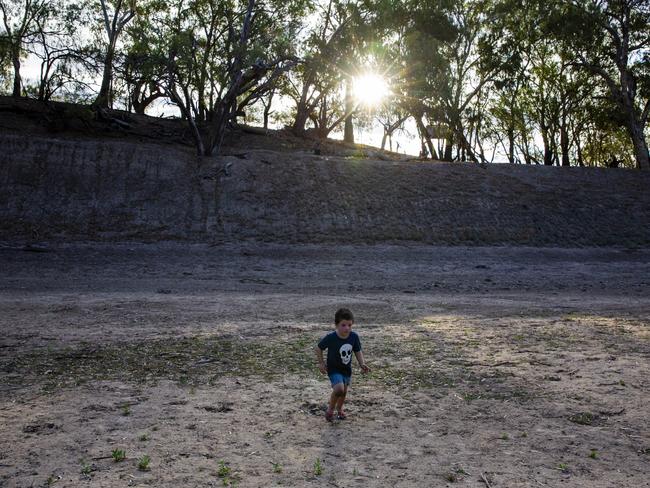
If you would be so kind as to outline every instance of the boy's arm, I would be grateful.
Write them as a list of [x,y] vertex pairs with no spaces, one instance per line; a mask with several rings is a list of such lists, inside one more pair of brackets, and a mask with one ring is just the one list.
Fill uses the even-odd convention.
[[319,369],[321,373],[326,374],[327,370],[325,362],[323,356],[323,350],[319,348],[321,347],[316,346],[315,351],[316,356],[318,363]]
[[356,358],[363,373],[366,373],[370,372],[370,368],[365,364],[364,356],[362,351],[355,351],[354,353]]

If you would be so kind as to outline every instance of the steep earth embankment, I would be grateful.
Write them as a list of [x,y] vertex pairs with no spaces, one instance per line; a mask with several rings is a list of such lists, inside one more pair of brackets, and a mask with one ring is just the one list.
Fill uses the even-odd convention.
[[633,170],[486,165],[393,160],[375,151],[381,159],[367,158],[368,150],[335,150],[331,144],[318,155],[306,145],[298,147],[276,136],[244,135],[218,159],[205,158],[199,162],[190,148],[127,139],[90,137],[77,138],[40,134],[31,137],[12,130],[0,134],[0,231],[2,240],[68,240],[189,239],[209,242],[248,239],[297,242],[378,242],[408,240],[442,244],[593,245],[649,246],[650,242],[650,174]]

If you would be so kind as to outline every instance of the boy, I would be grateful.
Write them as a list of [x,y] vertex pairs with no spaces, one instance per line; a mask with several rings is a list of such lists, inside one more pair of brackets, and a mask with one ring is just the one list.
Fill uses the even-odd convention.
[[[343,406],[351,379],[352,372],[351,359],[353,352],[364,374],[370,371],[364,360],[359,337],[356,333],[351,331],[354,320],[353,314],[349,309],[341,308],[335,313],[335,330],[322,338],[315,349],[316,355],[321,373],[328,374],[333,389],[325,417],[329,423],[333,420],[335,408],[338,420],[346,420],[346,415]],[[327,348],[327,364],[323,358],[323,352]]]

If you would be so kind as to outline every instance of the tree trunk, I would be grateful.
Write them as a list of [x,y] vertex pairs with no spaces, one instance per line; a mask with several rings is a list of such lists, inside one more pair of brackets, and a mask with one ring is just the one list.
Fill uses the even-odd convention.
[[510,164],[514,164],[515,160],[514,153],[515,149],[514,132],[514,128],[510,127],[507,132],[508,141],[509,145],[508,150],[508,159]]
[[344,141],[348,143],[354,143],[354,133],[352,113],[354,110],[354,105],[352,95],[351,78],[348,76],[346,80],[345,111],[346,115],[344,126]]
[[648,147],[641,124],[636,120],[634,116],[628,118],[627,128],[633,143],[635,154],[637,169],[646,170],[650,170],[650,163]]
[[296,117],[292,129],[296,135],[300,135],[304,134],[307,121],[309,118],[309,111],[305,105],[301,105],[297,108]]
[[549,166],[553,166],[553,153],[550,147],[549,140],[547,132],[543,129],[542,134],[544,153],[544,165]]
[[453,157],[453,139],[452,135],[450,130],[450,132],[445,141],[445,147],[443,159],[445,161],[452,161]]
[[21,97],[22,91],[22,80],[20,72],[20,68],[21,68],[19,51],[15,50],[17,51],[12,52],[12,61],[14,69],[14,76],[13,89],[12,96],[16,98]]
[[570,166],[569,149],[569,137],[566,128],[565,124],[563,122],[560,132],[561,159],[561,164],[564,168]]
[[115,48],[112,40],[109,45],[103,71],[102,82],[98,95],[94,103],[97,106],[103,108],[109,108],[111,104],[110,90],[112,79],[113,61],[115,52]]
[[429,133],[423,123],[421,119],[422,115],[416,115],[415,118],[420,134],[424,139],[432,159],[437,159],[437,155],[435,150]]

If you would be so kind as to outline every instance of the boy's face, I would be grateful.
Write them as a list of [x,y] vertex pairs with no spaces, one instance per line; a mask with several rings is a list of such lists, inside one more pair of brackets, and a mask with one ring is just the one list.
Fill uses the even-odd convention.
[[354,321],[348,320],[341,320],[340,322],[335,325],[337,334],[340,337],[344,339],[348,337],[350,334],[352,328],[353,322]]

